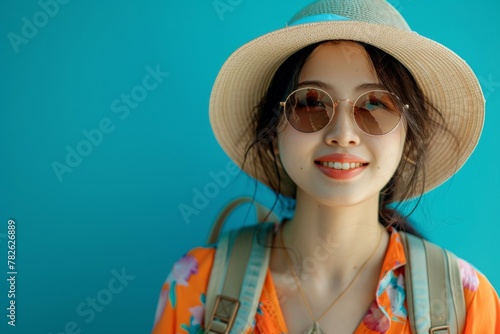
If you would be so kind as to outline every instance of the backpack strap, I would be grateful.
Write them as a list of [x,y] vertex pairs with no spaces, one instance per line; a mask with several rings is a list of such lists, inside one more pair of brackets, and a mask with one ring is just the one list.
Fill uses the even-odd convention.
[[247,196],[237,198],[225,206],[225,207],[220,213],[212,226],[207,243],[212,244],[216,242],[225,222],[230,214],[232,212],[238,207],[244,204],[248,204],[249,203],[253,205],[256,211],[257,217],[257,222],[275,222],[275,224],[279,224],[279,219],[274,212],[256,201],[252,198]]
[[251,327],[255,316],[268,267],[270,255],[270,245],[272,241],[274,223],[263,223],[256,225],[225,233],[218,244],[207,292],[205,319],[206,328],[205,333],[209,334],[230,333],[244,333]]
[[423,239],[407,233],[399,232],[404,246],[407,259],[407,263],[405,267],[405,286],[408,310],[408,316],[413,333],[420,334],[443,334],[462,333],[465,320],[465,304],[458,260],[453,254]]

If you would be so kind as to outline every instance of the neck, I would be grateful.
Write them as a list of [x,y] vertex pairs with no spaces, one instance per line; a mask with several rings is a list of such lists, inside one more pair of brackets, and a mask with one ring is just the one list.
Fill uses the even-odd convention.
[[372,198],[356,205],[342,206],[330,206],[318,203],[303,193],[298,193],[296,211],[293,219],[285,224],[283,232],[283,240],[292,255],[292,261],[315,280],[336,280],[341,281],[353,274],[353,269],[357,270],[376,248],[380,237],[383,238],[381,244],[387,244],[388,235],[378,221],[378,198]]

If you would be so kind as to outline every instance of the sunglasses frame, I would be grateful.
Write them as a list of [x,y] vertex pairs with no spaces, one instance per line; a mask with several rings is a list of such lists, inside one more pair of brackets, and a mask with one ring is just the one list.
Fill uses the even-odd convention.
[[[350,104],[351,116],[354,123],[359,130],[363,133],[369,136],[381,136],[386,135],[392,132],[400,124],[403,117],[403,109],[409,110],[409,105],[402,102],[400,98],[395,94],[391,92],[386,90],[380,89],[369,90],[360,94],[354,101],[350,99],[342,99],[334,100],[329,93],[320,88],[314,87],[303,87],[296,89],[289,94],[285,100],[279,103],[281,107],[283,107],[286,119],[291,126],[298,131],[305,133],[312,133],[320,131],[327,127],[330,124],[334,117],[336,108],[340,102],[349,102]],[[399,119],[392,129],[387,132],[380,134],[373,134],[365,132],[358,124],[354,116],[354,107],[360,98],[367,94],[373,92],[381,92],[386,93],[395,98],[398,103],[403,107],[399,114]],[[326,124],[321,128],[317,130],[311,131],[304,131],[296,128],[293,123],[291,123],[288,117],[286,109],[286,104],[291,96],[298,92],[304,90],[315,90],[320,92],[324,94],[330,98],[332,105],[332,114],[327,124]]]

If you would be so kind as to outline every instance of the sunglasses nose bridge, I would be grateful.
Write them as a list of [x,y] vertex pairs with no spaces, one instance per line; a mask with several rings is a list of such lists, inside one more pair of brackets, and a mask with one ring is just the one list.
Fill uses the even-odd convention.
[[341,102],[345,102],[343,103],[346,104],[347,112],[349,115],[352,114],[354,103],[352,100],[348,99],[337,99],[339,100],[333,101],[333,107],[334,111],[332,117],[333,119],[338,114],[338,110],[339,112],[341,105],[340,107]]
[[348,123],[348,126],[354,126],[354,128],[357,128],[353,113],[354,101],[347,99],[340,99],[332,101],[333,109],[333,113],[330,119],[330,125],[335,124],[339,125],[339,122],[341,127],[345,127]]
[[347,102],[347,103],[352,109],[353,104],[354,104],[352,100],[348,99],[339,99],[333,102],[333,103],[336,109],[340,103],[341,102]]

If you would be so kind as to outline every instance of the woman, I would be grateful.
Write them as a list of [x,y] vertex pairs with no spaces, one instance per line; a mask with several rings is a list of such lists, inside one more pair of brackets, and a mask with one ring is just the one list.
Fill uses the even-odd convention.
[[[467,159],[479,139],[484,115],[484,102],[477,80],[468,66],[460,58],[444,47],[412,32],[398,12],[383,0],[319,1],[305,8],[292,19],[290,27],[268,34],[245,45],[232,55],[221,70],[213,88],[210,109],[213,131],[228,155],[248,173],[273,189],[276,193],[297,199],[293,218],[281,224],[274,234],[269,267],[252,331],[260,333],[411,333],[404,284],[404,267],[407,261],[398,230],[413,230],[389,204],[417,197],[447,180]],[[212,247],[202,247],[191,251],[176,264],[165,285],[160,299],[154,333],[202,333],[205,298],[215,251]],[[461,277],[466,307],[464,333],[500,333],[500,304],[497,294],[485,277],[464,261],[460,260]]]

